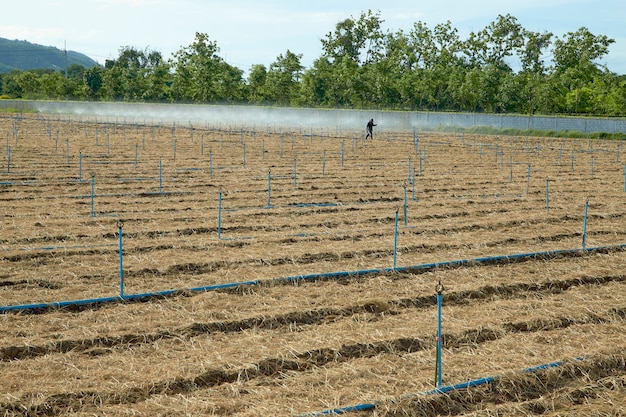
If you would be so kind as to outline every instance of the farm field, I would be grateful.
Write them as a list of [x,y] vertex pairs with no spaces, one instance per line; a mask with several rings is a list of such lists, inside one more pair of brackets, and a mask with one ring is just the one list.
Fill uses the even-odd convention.
[[[6,141],[0,167],[0,415],[7,416],[197,416],[311,415],[315,412],[361,404],[376,404],[356,416],[469,415],[625,415],[626,390],[626,152],[621,141],[519,137],[378,129],[374,140],[364,141],[361,133],[323,125],[318,129],[177,124],[68,115],[0,115],[0,138]],[[442,384],[453,385],[485,377],[500,376],[494,383],[435,395],[420,394],[435,389],[437,307],[435,287],[443,284]],[[81,305],[12,310],[13,306],[168,292],[172,294]],[[563,360],[563,365],[530,373],[524,369]]]

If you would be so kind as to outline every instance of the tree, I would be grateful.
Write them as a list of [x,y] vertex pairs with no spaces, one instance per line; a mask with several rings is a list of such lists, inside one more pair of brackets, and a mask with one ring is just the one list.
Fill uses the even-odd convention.
[[143,100],[148,84],[148,74],[150,71],[149,51],[142,51],[135,48],[126,46],[120,49],[120,53],[118,58],[114,60],[107,60],[105,64],[106,70],[103,75],[103,87],[108,98],[113,100],[136,101]]
[[542,74],[546,71],[546,67],[542,58],[543,53],[550,45],[553,34],[549,32],[540,33],[528,31],[524,31],[523,36],[525,40],[523,47],[519,50],[519,54],[521,63],[521,71],[527,73]]
[[32,70],[30,71],[26,71],[20,72],[16,75],[15,80],[18,86],[22,97],[30,99],[36,99],[43,98],[41,93],[41,89],[40,76],[38,75],[38,71]]
[[145,82],[145,88],[142,95],[143,101],[164,101],[170,99],[170,87],[172,83],[172,75],[170,71],[170,66],[163,58],[161,53],[157,51],[147,51],[145,58],[145,63],[143,67],[143,75]]
[[260,104],[266,101],[265,87],[267,76],[267,70],[265,66],[266,65],[259,64],[253,65],[248,76],[248,94],[247,98],[250,103],[256,104]]
[[582,27],[575,32],[571,32],[567,33],[564,39],[556,39],[554,43],[553,55],[557,71],[564,71],[568,68],[576,68],[582,71],[581,75],[586,73],[590,70],[594,69],[599,71],[601,66],[597,61],[609,53],[608,47],[616,41],[604,35],[593,35],[586,27]]
[[334,32],[328,33],[322,41],[323,56],[328,58],[332,62],[338,62],[346,57],[357,64],[365,64],[375,62],[380,58],[382,52],[384,37],[381,27],[383,21],[380,17],[380,11],[374,15],[370,9],[366,12],[362,12],[358,20],[354,20],[352,17],[337,23]]
[[470,33],[469,39],[465,43],[465,51],[472,66],[493,65],[505,71],[511,71],[511,66],[505,61],[516,51],[523,46],[523,29],[514,17],[508,14],[505,16],[499,15],[496,21],[490,23],[487,27],[480,31]]
[[228,64],[218,55],[219,49],[214,41],[210,40],[207,34],[197,32],[194,42],[189,46],[178,51],[172,63],[174,74],[172,86],[172,94],[176,100],[201,102],[222,101],[230,101],[239,99],[242,95],[243,89],[243,71]]
[[100,93],[103,83],[103,69],[99,67],[95,66],[84,71],[84,81],[86,88],[86,97],[91,100],[100,99]]
[[296,97],[296,95],[302,75],[303,67],[300,62],[302,54],[296,55],[288,49],[283,57],[282,53],[270,66],[266,76],[265,88],[265,92],[270,101],[282,105],[289,105]]
[[8,96],[12,98],[22,98],[23,94],[23,91],[17,79],[18,75],[23,72],[15,70],[7,74],[3,74],[2,79],[2,94]]

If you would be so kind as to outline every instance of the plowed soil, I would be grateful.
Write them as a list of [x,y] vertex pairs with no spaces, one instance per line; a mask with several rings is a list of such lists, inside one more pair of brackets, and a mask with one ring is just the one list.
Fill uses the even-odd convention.
[[[178,416],[216,415],[225,416],[298,415],[368,403],[363,416],[472,415],[626,415],[626,223],[625,152],[621,141],[472,135],[459,133],[376,131],[374,140],[364,141],[362,133],[327,126],[315,129],[194,125],[90,118],[73,115],[0,115],[0,138],[6,141],[0,160],[0,307],[39,305],[0,313],[0,416]],[[445,386],[493,376],[491,383],[441,394],[425,393],[435,388],[437,309],[436,284],[444,285],[442,316],[442,379]],[[50,303],[103,298],[110,301],[56,307]],[[560,366],[527,372],[529,368],[557,361]],[[130,300],[117,296],[163,293]]]

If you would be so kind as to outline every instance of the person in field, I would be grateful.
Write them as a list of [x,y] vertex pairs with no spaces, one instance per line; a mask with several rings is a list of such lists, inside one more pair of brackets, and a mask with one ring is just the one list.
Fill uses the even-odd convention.
[[365,139],[368,139],[370,136],[373,140],[373,127],[377,125],[375,124],[374,123],[374,119],[370,119],[368,123],[367,124],[366,129],[367,133]]

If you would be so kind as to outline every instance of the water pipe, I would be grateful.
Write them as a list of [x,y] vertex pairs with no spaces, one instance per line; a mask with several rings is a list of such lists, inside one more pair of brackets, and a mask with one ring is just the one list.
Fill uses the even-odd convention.
[[345,141],[346,140],[342,141],[341,152],[341,166],[344,167],[344,163],[345,147]]
[[549,213],[549,180],[546,176],[546,185],[545,198],[546,212]]
[[297,160],[298,159],[294,158],[293,179],[294,189],[298,188],[297,187]]
[[163,168],[162,159],[160,159],[159,162],[159,194],[162,194],[163,192]]
[[398,226],[398,211],[397,209],[395,213],[394,234],[393,257],[393,269],[395,270],[397,266],[397,246]]
[[412,199],[414,202],[415,198],[415,182],[416,178],[415,173],[415,168],[413,168],[413,172],[412,187]]
[[267,208],[271,208],[271,171],[272,170],[268,169],[267,181],[268,183],[268,191]]
[[403,212],[404,224],[405,228],[408,224],[407,211],[407,190],[406,183],[403,187],[404,201],[404,210]]
[[409,156],[408,161],[407,178],[407,182],[410,182],[411,178],[411,159]]
[[119,236],[119,267],[120,289],[120,298],[124,299],[124,286],[123,263],[123,221],[119,220],[117,223]]
[[90,212],[91,217],[95,217],[94,205],[95,201],[95,174],[92,173],[91,178],[91,214]]
[[585,204],[584,215],[583,224],[582,245],[582,249],[586,249],[586,240],[587,222],[588,214],[589,200],[587,197]]
[[[502,262],[522,261],[528,259],[539,257],[548,257],[608,251],[613,250],[626,250],[626,244],[577,249],[554,250],[538,252],[483,257],[470,259],[446,261],[401,267],[369,269],[349,271],[339,271],[324,273],[315,273],[275,278],[264,282],[279,282],[292,283],[304,281],[313,281],[323,279],[339,279],[376,274],[421,271],[428,271],[436,269]],[[123,300],[142,299],[148,299],[154,297],[160,297],[182,292],[206,292],[220,289],[263,284],[263,280],[254,280],[181,289],[175,289],[139,294],[125,295]],[[47,308],[58,308],[76,305],[96,304],[121,301],[119,297],[107,297],[101,298],[21,305],[0,306],[0,313],[11,311],[18,311]]]
[[436,386],[437,388],[441,387],[442,383],[442,324],[442,293],[444,288],[440,280],[436,286],[437,300],[437,338],[436,361]]
[[529,186],[531,174],[531,167],[530,162],[527,167],[527,178],[526,191],[526,195],[528,195],[529,191]]
[[220,190],[218,198],[218,207],[217,226],[217,235],[218,241],[221,237],[221,222],[222,202],[222,193]]
[[[500,376],[484,377],[452,385],[442,387],[416,394],[410,394],[404,395],[400,398],[411,398],[421,396],[441,395],[453,391],[462,390],[474,387],[494,383],[502,377]],[[358,404],[339,408],[325,410],[309,413],[300,414],[299,417],[312,417],[324,415],[338,414],[339,415],[353,412],[373,410],[382,403],[380,402]],[[556,361],[524,369],[522,372],[527,373],[535,373],[542,370],[550,369],[560,367],[564,365],[565,361]],[[573,359],[578,361],[585,360],[581,356]]]

